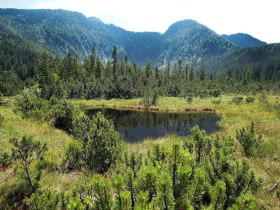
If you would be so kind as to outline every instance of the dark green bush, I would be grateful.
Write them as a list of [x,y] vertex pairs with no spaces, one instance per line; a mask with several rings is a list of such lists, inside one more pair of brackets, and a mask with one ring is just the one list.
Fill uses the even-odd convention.
[[241,96],[237,96],[233,98],[232,101],[234,103],[238,105],[239,104],[243,101],[243,97]]
[[255,102],[255,98],[253,97],[248,97],[245,99],[246,103],[254,103]]
[[259,152],[261,148],[261,146],[263,142],[261,135],[257,136],[255,132],[255,127],[253,123],[251,125],[245,128],[242,128],[238,130],[237,129],[236,138],[240,143],[242,145],[246,156],[250,157],[253,156]]
[[187,102],[190,103],[194,102],[193,101],[193,97],[192,96],[188,96],[187,98]]
[[28,117],[37,118],[45,118],[44,114],[46,113],[41,112],[41,109],[43,105],[43,100],[39,98],[40,90],[38,87],[39,86],[32,86],[34,87],[27,88],[22,91],[21,92],[17,97],[15,104],[15,111],[20,113],[24,117],[30,118]]
[[69,146],[66,154],[67,158],[68,165],[73,168],[79,167],[79,161],[82,161],[83,163],[89,170],[103,173],[107,171],[112,164],[116,161],[119,150],[119,133],[115,129],[112,121],[105,118],[103,114],[99,112],[90,119],[89,117],[81,117],[74,121],[72,133],[74,137],[75,137],[82,142],[82,147],[73,144]]
[[68,147],[67,146],[65,154],[66,158],[66,165],[67,169],[71,171],[72,170],[78,170],[82,167],[83,163],[83,149],[81,144],[79,143],[81,142],[76,142],[69,144]]
[[280,201],[280,187],[278,186],[277,188],[276,195],[279,201]]
[[72,125],[74,117],[74,109],[73,105],[69,102],[64,100],[63,101],[59,101],[58,103],[54,105],[53,110],[54,123],[55,127],[62,129],[68,132],[70,132],[72,128]]
[[210,90],[210,95],[212,95],[214,97],[219,97],[221,94],[221,90],[220,89],[216,89],[211,91]]
[[47,210],[56,209],[60,209],[59,206],[60,199],[58,195],[53,192],[49,191],[50,190],[46,190],[43,192],[37,193],[33,193],[31,197],[31,199],[30,208],[33,209]]
[[4,151],[1,151],[0,154],[0,167],[6,167],[10,166],[11,162],[11,156],[8,152]]
[[[8,184],[8,183],[1,186],[0,191],[0,205],[1,209],[20,209],[21,206],[25,205],[24,198],[25,198],[31,195],[32,192],[29,186],[27,181],[23,180],[18,180],[18,181],[12,184]],[[9,208],[9,207],[13,207],[14,208]]]
[[72,129],[72,124],[74,116],[74,108],[72,104],[66,100],[60,100],[56,97],[52,97],[48,100],[39,97],[40,89],[36,86],[23,90],[18,97],[15,106],[15,111],[21,113],[24,117],[40,119],[49,120],[53,119],[55,127],[62,129],[68,132]]
[[148,90],[145,92],[141,102],[145,107],[147,109],[151,106],[157,105],[159,96],[158,91],[157,89],[152,89],[154,90]]

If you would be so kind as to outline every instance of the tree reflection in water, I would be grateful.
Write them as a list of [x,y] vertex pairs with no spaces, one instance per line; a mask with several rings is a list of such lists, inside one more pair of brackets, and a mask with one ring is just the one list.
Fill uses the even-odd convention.
[[122,139],[128,142],[135,142],[143,140],[149,138],[158,138],[164,136],[168,134],[174,134],[180,136],[185,136],[190,135],[191,128],[197,125],[208,133],[212,133],[219,130],[218,122],[220,118],[216,114],[204,113],[176,113],[154,112],[149,112],[129,110],[103,109],[91,109],[86,111],[87,116],[91,116],[95,114],[99,111],[103,113],[107,119],[112,119],[114,123],[116,130],[119,132]]

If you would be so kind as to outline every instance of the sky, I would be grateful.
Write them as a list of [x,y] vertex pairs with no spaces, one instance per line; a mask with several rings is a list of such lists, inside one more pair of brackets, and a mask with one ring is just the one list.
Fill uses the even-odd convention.
[[0,8],[44,9],[62,9],[81,12],[88,17],[94,16],[100,19],[105,23],[111,23],[115,25],[131,31],[152,31],[164,33],[170,25],[180,20],[187,19],[193,19],[210,28],[219,34],[247,33],[263,41],[270,43],[280,43],[280,0],[0,0]]

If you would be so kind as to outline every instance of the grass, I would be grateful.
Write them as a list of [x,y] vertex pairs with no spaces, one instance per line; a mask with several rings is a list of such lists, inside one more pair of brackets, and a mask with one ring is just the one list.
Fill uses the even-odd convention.
[[[48,149],[46,152],[46,161],[51,164],[56,165],[60,165],[64,158],[64,152],[67,144],[74,140],[73,138],[63,131],[54,128],[51,124],[46,122],[38,121],[31,119],[23,119],[18,115],[13,112],[11,107],[0,106],[0,113],[4,118],[4,123],[0,129],[0,151],[9,151],[12,146],[8,141],[12,138],[21,138],[26,135],[27,136],[32,136],[36,140],[47,143]],[[11,178],[10,174],[14,171],[10,170],[0,171],[0,185],[4,183],[3,179],[4,180],[8,177]],[[57,181],[54,186],[59,186],[61,181],[60,179],[54,179]],[[52,176],[49,173],[48,176],[51,179],[57,178],[56,176]],[[5,181],[9,181],[11,182],[14,181],[10,179]],[[72,182],[68,179],[69,184]]]
[[[234,137],[236,130],[249,125],[254,121],[257,132],[262,134],[266,143],[265,152],[272,158],[280,157],[280,119],[276,117],[276,113],[266,110],[256,99],[256,102],[252,104],[248,104],[244,102],[239,105],[230,102],[235,95],[224,95],[218,98],[222,102],[219,104],[214,104],[211,102],[217,98],[204,98],[206,99],[194,98],[193,103],[188,103],[186,99],[175,97],[162,97],[160,98],[157,106],[153,106],[153,108],[169,112],[185,112],[186,109],[196,109],[201,110],[205,108],[214,109],[217,114],[221,116],[221,119],[219,123],[221,129],[218,134]],[[140,99],[114,99],[110,100],[81,100],[73,101],[74,106],[86,109],[101,107],[111,108],[132,109],[140,106]],[[269,96],[268,99],[270,103],[274,103],[278,100],[277,96]]]
[[[185,112],[186,109],[198,109],[209,108],[214,109],[217,114],[221,116],[219,123],[221,130],[215,134],[234,137],[237,129],[249,125],[254,121],[258,133],[262,135],[265,142],[264,147],[265,157],[261,156],[248,159],[258,176],[263,177],[265,185],[270,185],[275,183],[280,177],[280,120],[274,111],[267,110],[257,99],[254,104],[248,104],[243,101],[239,106],[230,102],[234,95],[224,95],[218,98],[221,101],[220,105],[211,102],[217,98],[208,98],[202,99],[198,98],[194,98],[192,103],[188,103],[186,99],[182,98],[168,97],[161,97],[158,102],[158,105],[153,107],[163,111],[172,112]],[[0,106],[0,114],[4,116],[4,123],[0,129],[0,150],[8,150],[12,147],[8,142],[11,137],[21,138],[23,135],[32,136],[36,139],[48,144],[47,161],[59,164],[63,161],[65,146],[74,139],[63,131],[56,129],[49,123],[28,119],[23,119],[18,115],[13,112],[11,106]],[[118,108],[125,109],[139,107],[141,99],[136,99],[88,100],[73,100],[72,102],[76,108],[86,109],[99,107]],[[58,191],[68,190],[77,180],[80,176],[84,176],[83,172],[66,174],[57,171],[55,172],[46,172],[42,179],[43,185]],[[131,151],[145,153],[156,142],[160,144],[170,145],[180,137],[167,136],[156,140],[148,139],[138,143],[128,144],[125,146]],[[264,190],[260,195],[262,203],[271,209],[279,207],[279,200]],[[243,154],[242,149],[239,145],[236,156],[241,159],[247,159]],[[268,96],[268,101],[273,104],[277,102],[279,96]],[[8,176],[11,171],[10,169],[0,173],[1,180]]]
[[[163,111],[172,112],[185,112],[186,109],[196,109],[201,110],[205,108],[214,109],[217,114],[222,117],[219,123],[221,130],[213,135],[219,134],[218,135],[235,137],[236,130],[249,125],[254,121],[257,133],[262,135],[264,142],[263,150],[266,157],[260,156],[248,159],[243,154],[241,146],[236,142],[237,145],[239,145],[236,156],[241,159],[247,159],[256,172],[256,174],[264,180],[264,185],[269,186],[275,183],[280,177],[280,120],[275,111],[267,110],[257,99],[255,103],[249,104],[244,101],[241,104],[237,105],[231,102],[232,98],[236,95],[224,95],[218,98],[206,98],[202,99],[198,98],[194,98],[192,103],[188,103],[186,99],[175,97],[161,97],[158,102],[158,106],[153,106],[152,108],[157,108]],[[114,99],[110,100],[83,100],[73,101],[73,104],[77,107],[87,109],[99,107],[129,109],[141,106],[140,105],[141,99],[131,99],[127,100],[123,99]],[[166,136],[157,140],[148,139],[138,143],[129,144],[130,151],[140,152],[144,153],[151,147],[154,142],[167,145],[170,145],[177,137]],[[277,209],[280,205],[279,199],[263,190],[260,196],[261,197],[260,202],[271,209]],[[266,99],[273,104],[278,101],[279,96],[271,95]],[[219,99],[222,102],[219,104],[215,104],[211,101]],[[248,96],[243,96],[244,99]],[[260,96],[255,96],[256,99]]]

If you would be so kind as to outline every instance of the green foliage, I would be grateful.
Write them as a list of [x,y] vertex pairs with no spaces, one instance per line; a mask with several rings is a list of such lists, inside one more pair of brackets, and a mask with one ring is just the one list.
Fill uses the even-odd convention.
[[11,154],[8,153],[10,152],[4,151],[0,151],[0,167],[3,168],[7,167],[11,165],[11,160],[12,162],[11,158]]
[[[274,108],[276,112],[278,118],[280,118],[280,104],[277,102],[278,103],[274,104]],[[1,127],[1,122],[0,125]],[[1,117],[0,116],[0,118],[1,118]],[[1,121],[1,120],[0,119],[0,121]]]
[[24,180],[20,180],[22,179],[18,180],[17,181],[17,182],[11,184],[9,183],[2,185],[0,189],[0,204],[1,208],[5,209],[14,208],[19,208],[27,204],[26,203],[24,200],[24,199],[32,194],[32,190],[30,187],[29,183]]
[[232,102],[236,104],[237,105],[239,104],[243,101],[243,97],[241,96],[234,96],[236,97],[232,98]]
[[239,141],[243,148],[246,156],[251,157],[255,155],[259,152],[260,152],[261,146],[263,142],[261,135],[257,136],[255,132],[255,127],[253,123],[251,125],[245,128],[242,128],[238,130],[237,129],[236,138]]
[[20,113],[23,117],[41,119],[48,120],[53,119],[55,127],[62,129],[68,132],[72,129],[72,123],[74,116],[74,109],[73,105],[69,102],[65,100],[60,100],[55,97],[51,97],[50,100],[46,100],[39,97],[40,91],[37,85],[23,90],[19,95],[15,103],[15,111]]
[[174,200],[171,188],[172,184],[170,175],[168,173],[164,173],[158,178],[156,188],[157,186],[156,192],[157,190],[157,194],[155,198],[154,199],[154,205],[159,209],[167,210],[169,209],[173,209],[174,207]]
[[280,199],[280,187],[277,187],[276,194],[277,199],[278,198],[279,201]]
[[224,205],[224,201],[226,198],[226,184],[222,181],[217,181],[214,188],[212,189],[211,194],[211,205],[213,209],[223,209]]
[[211,102],[216,105],[217,105],[221,104],[221,100],[219,99],[215,100],[212,100]]
[[[192,137],[185,137],[174,142],[171,147],[163,146],[156,144],[146,152],[148,155],[143,157],[133,153],[119,153],[122,158],[116,159],[116,166],[103,175],[98,174],[92,175],[92,181],[82,178],[69,191],[62,194],[43,190],[39,190],[32,194],[29,206],[36,209],[53,209],[58,208],[81,209],[194,209],[223,209],[258,208],[255,198],[255,194],[261,186],[261,181],[257,179],[254,173],[247,162],[236,160],[234,154],[235,148],[233,139],[229,138],[223,138],[216,136],[213,140],[197,127],[192,130]],[[83,142],[91,142],[91,128],[96,126],[97,122],[90,119],[83,118],[79,123],[80,128],[84,129],[86,135],[83,139],[79,137],[80,141],[69,150],[69,154],[75,153],[72,157],[72,167],[80,164],[75,162],[74,158],[80,159],[85,154]],[[32,191],[27,180],[23,179],[23,184],[19,185],[26,191],[18,191],[20,197],[16,197],[14,190],[8,189],[8,187],[0,189],[0,193],[6,202],[0,200],[0,204],[7,206],[11,206],[15,203],[22,205],[21,200],[25,197],[31,195]],[[98,121],[103,121],[102,117],[97,115]],[[7,197],[11,199],[11,204],[6,201]],[[19,190],[16,185],[14,189]],[[81,132],[76,135],[78,136],[83,132]],[[100,123],[98,127],[102,127]]]
[[52,209],[58,209],[59,207],[59,203],[60,199],[58,195],[53,192],[47,190],[47,191],[42,192],[38,193],[33,193],[31,197],[31,199],[30,208],[33,209],[47,210]]
[[83,164],[81,156],[82,150],[82,146],[80,142],[75,142],[70,144],[69,144],[67,148],[66,149],[65,154],[66,158],[66,166],[68,170],[79,170],[82,166]]
[[82,201],[77,197],[71,197],[71,198],[68,203],[67,206],[68,209],[79,210],[84,210],[85,207],[84,206],[82,203]]
[[50,102],[52,106],[54,121],[54,126],[58,128],[62,129],[68,132],[70,132],[72,128],[72,125],[74,117],[74,109],[73,105],[69,102],[64,100],[63,101],[55,100],[55,102],[53,105],[51,100]]
[[25,175],[24,174],[24,178],[29,184],[29,186],[32,190],[32,192],[35,192],[38,187],[38,182],[40,179],[42,170],[38,167],[37,166],[37,171],[36,175],[32,176],[31,173],[30,167],[33,162],[35,162],[35,160],[39,161],[43,160],[44,153],[45,153],[47,149],[46,144],[42,144],[38,141],[33,140],[32,137],[28,137],[24,136],[21,140],[14,138],[10,140],[10,143],[12,143],[14,147],[12,151],[13,160],[19,160],[20,164],[24,171]]
[[40,108],[41,109],[43,105],[43,101],[39,99],[40,90],[37,85],[29,88],[24,89],[20,94],[19,94],[15,103],[15,111],[20,113],[24,116],[23,117],[43,118],[43,113],[40,112]]
[[158,91],[155,89],[152,90],[148,89],[144,94],[143,98],[141,102],[141,104],[143,104],[147,110],[150,106],[154,105],[157,105],[158,99],[159,98]]
[[72,133],[76,138],[82,142],[82,148],[77,151],[77,146],[72,145],[68,148],[68,152],[69,164],[71,165],[79,152],[83,153],[80,156],[85,165],[89,170],[93,170],[99,172],[106,172],[111,165],[115,162],[119,150],[120,142],[118,133],[114,128],[113,122],[108,120],[100,112],[93,116],[91,120],[87,117],[81,117],[74,121]]
[[234,81],[245,82],[244,91],[248,90],[249,85],[252,80],[258,82],[258,86],[256,89],[257,92],[262,91],[264,88],[262,81],[279,81],[279,66],[280,48],[280,44],[270,44],[259,47],[255,47],[237,50],[232,52],[227,55],[221,56],[220,58],[209,61],[207,66],[210,71],[214,71],[219,72],[221,79],[226,80],[228,76]]
[[1,113],[0,115],[0,128],[3,126],[4,122],[4,117]]
[[251,104],[255,102],[255,98],[253,97],[248,97],[245,99],[246,103],[251,103]]
[[[227,93],[250,92],[258,92],[265,89],[279,91],[279,88],[275,82],[271,83],[266,81],[276,81],[280,80],[279,67],[279,59],[280,51],[279,44],[266,45],[262,47],[237,51],[233,50],[234,46],[204,26],[192,20],[180,21],[172,25],[164,34],[154,33],[136,33],[126,32],[117,27],[109,26],[94,18],[88,18],[78,13],[59,10],[25,10],[3,9],[0,10],[2,33],[1,32],[0,55],[1,59],[0,64],[0,91],[5,95],[14,95],[25,87],[30,87],[38,83],[41,90],[41,96],[48,99],[54,96],[61,98],[121,98],[144,97],[147,88],[153,89],[157,88],[157,95],[178,96],[184,96],[188,93],[192,93],[196,96],[204,97],[211,96],[217,97],[223,92]],[[167,69],[156,68],[154,73],[151,63],[144,68],[140,68],[136,63],[143,67],[148,59],[154,64],[163,64],[163,60],[167,60]],[[37,46],[42,46],[59,56],[58,58]],[[102,58],[113,58],[105,64]],[[199,35],[193,40],[194,33]],[[14,35],[15,33],[21,35],[21,37]],[[127,41],[122,41],[125,36]],[[188,66],[184,70],[183,66]],[[32,42],[27,41],[24,37]]]
[[257,209],[257,205],[256,201],[251,194],[244,194],[242,195],[237,199],[236,204],[235,204],[230,208],[228,209],[232,210],[247,209]]
[[211,95],[214,97],[219,97],[221,94],[221,90],[219,89],[215,89],[211,91],[210,94]]
[[[118,209],[122,209],[125,205],[127,208],[127,193],[126,191],[124,195],[122,194],[124,190],[124,181],[122,176],[120,175],[114,175],[116,176],[112,177],[112,186],[116,194],[116,204],[115,208]],[[130,193],[129,196],[130,198]]]
[[187,98],[187,102],[191,104],[193,101],[193,97],[192,96],[188,96]]
[[210,154],[212,148],[212,144],[210,139],[206,136],[206,132],[201,130],[200,130],[198,126],[195,126],[195,127],[191,129],[192,134],[192,138],[195,146],[194,150],[196,154],[196,159],[197,163],[200,163],[206,156]]
[[136,209],[137,210],[147,210],[149,209],[148,205],[149,207],[148,198],[148,193],[146,192],[141,191],[137,197],[135,210]]
[[[198,57],[203,59],[220,56],[227,53],[234,49],[234,46],[208,28],[192,20],[186,20],[177,22],[170,26],[168,30],[163,34],[152,32],[137,33],[126,31],[118,27],[106,24],[94,17],[87,18],[80,13],[62,10],[26,10],[0,9],[1,25],[7,32],[12,30],[13,34],[19,34],[23,37],[40,46],[43,46],[58,55],[66,55],[69,51],[75,55],[79,55],[83,59],[91,52],[93,45],[97,54],[103,55],[116,61],[111,53],[111,48],[117,43],[121,57],[125,59],[125,55],[128,55],[131,61],[144,65],[148,59],[155,63],[163,64],[164,57],[171,61],[175,61],[181,57],[187,57],[191,62],[200,63]],[[197,35],[195,41],[193,38],[194,33]]]
[[266,43],[259,40],[247,34],[242,33],[238,33],[236,34],[226,35],[222,35],[223,39],[224,38],[236,46],[240,48],[247,48],[257,46],[261,46],[266,45]]
[[26,40],[21,37],[8,32],[4,34],[2,30],[0,33],[0,58],[1,56],[0,65],[0,92],[6,95],[10,96],[14,95],[25,86],[30,86],[30,83],[34,83],[27,79],[34,76],[34,72],[37,58],[40,50],[35,47],[30,42]]
[[94,204],[95,203],[94,209],[100,210],[111,209],[112,207],[112,201],[110,193],[110,185],[109,181],[105,179],[100,175],[94,175],[92,181],[93,190],[95,198]]

